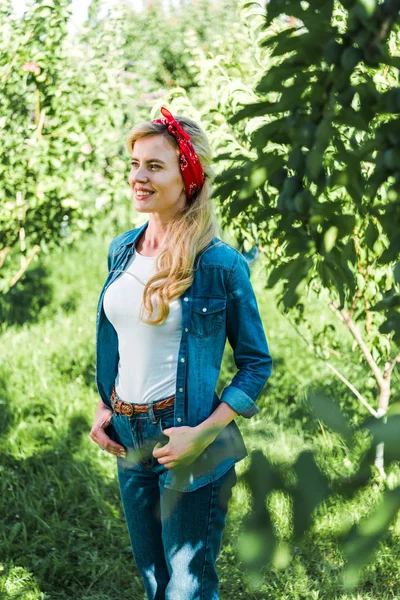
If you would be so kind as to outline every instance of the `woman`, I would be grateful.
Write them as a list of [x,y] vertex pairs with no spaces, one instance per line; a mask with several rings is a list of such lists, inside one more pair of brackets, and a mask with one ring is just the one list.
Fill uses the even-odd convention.
[[[129,177],[136,211],[150,214],[146,224],[113,238],[108,253],[109,274],[99,298],[96,332],[96,382],[100,398],[90,436],[104,450],[116,456],[121,497],[134,557],[143,579],[147,598],[173,600],[218,600],[218,576],[214,565],[220,550],[229,499],[236,481],[234,464],[248,455],[234,418],[239,415],[249,418],[258,412],[256,402],[270,374],[272,362],[250,279],[249,265],[238,251],[215,236],[217,226],[210,201],[212,172],[209,144],[203,130],[188,117],[175,117],[163,107],[164,118],[138,125],[130,132],[127,143],[132,165]],[[219,398],[215,391],[227,336],[230,343],[238,371]]]

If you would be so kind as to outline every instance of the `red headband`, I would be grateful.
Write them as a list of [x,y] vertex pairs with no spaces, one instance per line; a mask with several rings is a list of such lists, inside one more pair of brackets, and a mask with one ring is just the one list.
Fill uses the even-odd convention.
[[190,200],[196,192],[202,188],[205,178],[203,169],[199,159],[190,140],[190,136],[175,119],[171,113],[164,107],[161,107],[160,111],[164,115],[165,119],[156,119],[151,122],[168,125],[168,130],[175,138],[179,146],[180,154],[180,167],[185,186],[187,198]]

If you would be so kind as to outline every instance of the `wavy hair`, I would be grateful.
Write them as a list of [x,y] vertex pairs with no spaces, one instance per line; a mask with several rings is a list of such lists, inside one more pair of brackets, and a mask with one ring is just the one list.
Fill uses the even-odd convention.
[[[211,164],[212,159],[210,146],[206,135],[202,128],[194,121],[184,116],[174,115],[175,119],[190,136],[191,141],[203,167],[205,177],[205,181],[200,191],[195,194],[189,202],[187,198],[185,207],[177,212],[170,221],[167,235],[168,247],[157,256],[155,261],[156,273],[149,279],[144,288],[143,297],[140,313],[140,319],[145,323],[153,325],[160,325],[164,323],[170,312],[169,302],[179,297],[191,286],[194,276],[193,266],[196,256],[211,242],[219,228],[210,196],[212,189],[211,184],[215,174]],[[135,141],[141,138],[159,134],[164,136],[170,145],[176,149],[180,149],[173,135],[169,133],[167,125],[148,121],[136,125],[130,132],[127,139],[127,149],[131,155]],[[153,296],[158,310],[158,315],[154,316]],[[144,318],[144,307],[149,316]]]

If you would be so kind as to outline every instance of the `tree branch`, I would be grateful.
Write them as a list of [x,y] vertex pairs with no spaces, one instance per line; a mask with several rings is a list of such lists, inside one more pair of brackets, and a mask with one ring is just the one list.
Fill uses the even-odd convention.
[[27,257],[24,264],[14,276],[10,282],[9,288],[13,287],[26,271],[30,263],[38,252],[40,251],[40,245],[36,245],[31,249],[31,253],[29,257]]
[[0,250],[0,268],[3,266],[5,259],[7,255],[11,249],[10,247],[6,247]]
[[353,298],[353,300],[351,306],[350,310],[349,308],[349,313],[351,317],[352,317],[358,301],[361,296],[362,296],[362,291],[358,289]]
[[378,413],[365,399],[351,383],[335,368],[332,364],[327,361],[324,362],[330,370],[347,386],[375,418],[378,418]]
[[373,373],[380,388],[383,388],[385,384],[384,379],[371,353],[361,336],[361,335],[350,316],[344,309],[339,310],[336,304],[331,300],[329,300],[329,306],[332,310],[348,328],[356,341],[368,364],[372,372]]
[[[317,354],[314,349],[314,353],[319,360],[320,360],[350,389],[359,400],[368,410],[374,417],[379,418],[379,414],[365,399],[360,393],[333,365]],[[298,328],[291,320],[287,315],[283,313],[283,315],[288,321],[295,331],[300,337],[303,341],[308,347],[313,349],[313,344],[310,344],[308,341]]]
[[400,363],[400,352],[389,364],[387,369],[385,369],[385,377],[388,378],[390,377],[393,370],[397,363]]

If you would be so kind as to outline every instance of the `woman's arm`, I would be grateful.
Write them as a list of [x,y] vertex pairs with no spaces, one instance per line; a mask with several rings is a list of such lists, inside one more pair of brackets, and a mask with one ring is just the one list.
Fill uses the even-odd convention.
[[219,405],[209,417],[195,427],[181,426],[167,429],[163,431],[171,440],[164,446],[156,445],[152,455],[168,468],[191,463],[212,443],[220,432],[239,414],[248,419],[259,411],[255,403],[271,373],[272,362],[253,288],[250,281],[250,270],[247,262],[238,252],[238,261],[227,283],[228,291],[226,327],[229,342],[233,350],[235,363],[238,369],[230,384],[223,390]]
[[250,279],[250,268],[245,258],[239,252],[236,266],[227,283],[227,304],[226,327],[228,339],[233,351],[235,363],[238,370],[231,382],[223,391],[221,395],[221,402],[226,402],[237,414],[250,418],[259,411],[256,402],[272,372],[272,360],[269,350],[255,294]]
[[234,410],[225,402],[221,402],[210,416],[194,428],[199,434],[205,434],[200,436],[206,441],[208,445],[213,442],[218,435],[234,418],[238,416],[238,413]]

